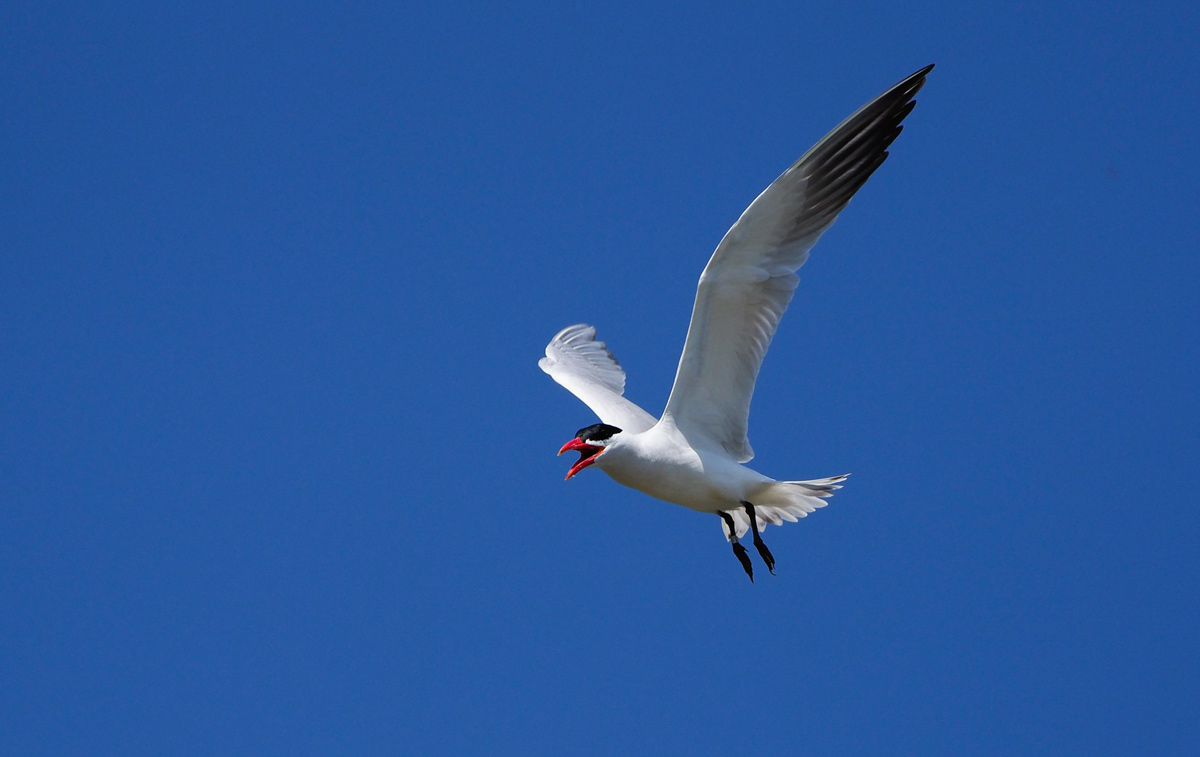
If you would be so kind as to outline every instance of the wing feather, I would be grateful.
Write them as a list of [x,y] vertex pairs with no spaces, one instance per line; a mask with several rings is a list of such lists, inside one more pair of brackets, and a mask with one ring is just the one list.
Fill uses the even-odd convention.
[[707,440],[722,447],[741,463],[754,457],[747,436],[749,406],[762,360],[799,282],[796,272],[808,260],[809,251],[863,184],[888,156],[887,149],[901,132],[901,122],[909,113],[932,65],[915,72],[855,112],[807,152],[754,200],[723,238],[701,276],[685,346],[662,422],[671,422],[695,445]]
[[546,356],[539,361],[539,367],[593,410],[601,421],[630,432],[641,432],[655,425],[658,420],[634,403],[624,398],[625,373],[604,343],[596,340],[596,328],[585,324],[578,324],[562,329],[546,347]]

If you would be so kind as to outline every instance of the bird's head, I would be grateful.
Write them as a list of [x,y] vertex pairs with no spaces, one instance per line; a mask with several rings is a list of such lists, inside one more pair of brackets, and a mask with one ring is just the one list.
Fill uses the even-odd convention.
[[573,450],[580,452],[580,459],[571,467],[566,476],[568,480],[585,468],[595,463],[599,457],[621,432],[621,429],[606,424],[600,423],[579,430],[575,437],[562,446],[558,454]]

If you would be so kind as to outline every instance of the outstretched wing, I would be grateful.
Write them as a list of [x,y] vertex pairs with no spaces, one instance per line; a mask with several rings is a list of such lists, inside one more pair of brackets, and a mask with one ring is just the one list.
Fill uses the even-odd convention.
[[800,280],[796,272],[806,261],[812,247],[863,184],[888,156],[887,148],[902,130],[900,124],[915,105],[914,97],[933,65],[917,71],[859,109],[806,153],[754,200],[723,238],[701,275],[685,346],[662,422],[671,422],[695,444],[698,436],[720,445],[741,463],[754,457],[747,436],[748,413],[757,375],[770,342]]
[[546,347],[546,357],[539,360],[539,367],[593,410],[601,421],[632,433],[641,432],[655,425],[657,420],[642,408],[623,397],[625,373],[604,343],[596,340],[596,328],[585,324],[577,324],[561,330]]

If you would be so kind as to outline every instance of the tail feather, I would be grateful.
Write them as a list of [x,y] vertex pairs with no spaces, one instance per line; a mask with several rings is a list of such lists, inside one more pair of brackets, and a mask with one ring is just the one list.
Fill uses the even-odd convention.
[[[794,522],[827,505],[826,499],[832,496],[850,474],[844,474],[839,476],[803,481],[777,481],[766,486],[753,503],[760,532],[764,530],[767,524],[780,525],[785,521]],[[749,517],[743,507],[730,511],[736,527],[737,536],[741,538],[749,529]],[[730,537],[728,525],[722,525],[728,541]]]

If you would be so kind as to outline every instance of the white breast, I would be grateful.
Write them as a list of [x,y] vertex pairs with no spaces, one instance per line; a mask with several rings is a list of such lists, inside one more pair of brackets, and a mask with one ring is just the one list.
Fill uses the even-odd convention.
[[660,425],[642,434],[633,434],[608,448],[598,459],[596,465],[622,485],[639,490],[655,498],[704,512],[714,512],[736,508],[740,501],[750,498],[757,489],[772,480],[739,464],[722,450],[694,449],[676,430]]

